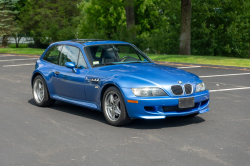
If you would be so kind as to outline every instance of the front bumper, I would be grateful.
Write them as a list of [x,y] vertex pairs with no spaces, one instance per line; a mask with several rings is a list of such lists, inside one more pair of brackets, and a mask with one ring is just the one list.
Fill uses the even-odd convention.
[[[123,90],[125,98],[125,102],[128,114],[131,118],[152,119],[163,119],[167,117],[178,116],[184,116],[192,114],[197,113],[201,114],[206,112],[209,111],[209,102],[210,94],[208,90],[191,95],[185,96],[178,96],[172,97],[168,96],[160,97],[138,97],[134,96],[131,90],[132,89],[128,89],[124,88]],[[188,97],[194,97],[195,101],[195,107],[190,109],[186,109],[182,110],[178,109],[178,105],[180,97],[181,98],[186,98]],[[126,101],[128,100],[135,100],[139,102],[137,103],[130,103]],[[170,108],[172,109],[167,109]],[[176,110],[174,109],[177,108]]]

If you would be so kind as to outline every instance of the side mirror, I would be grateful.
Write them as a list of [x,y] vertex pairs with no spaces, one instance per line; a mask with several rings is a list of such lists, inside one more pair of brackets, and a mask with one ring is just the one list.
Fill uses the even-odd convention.
[[66,62],[65,65],[67,68],[71,68],[74,72],[76,72],[75,65],[73,62]]
[[67,68],[71,68],[71,69],[75,68],[75,64],[72,62],[66,62],[65,65]]

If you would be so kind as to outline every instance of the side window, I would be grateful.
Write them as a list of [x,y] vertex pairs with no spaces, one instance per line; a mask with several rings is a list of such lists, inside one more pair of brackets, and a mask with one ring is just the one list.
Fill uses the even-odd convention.
[[76,66],[77,64],[79,52],[80,50],[76,47],[65,45],[64,45],[62,49],[61,56],[60,60],[59,65],[64,66],[65,66],[65,63],[68,62],[73,62]]
[[85,69],[88,68],[85,60],[81,51],[80,51],[79,55],[78,66],[77,67],[81,69]]
[[46,53],[43,59],[46,61],[56,64],[58,64],[60,55],[60,52],[62,47],[61,45],[59,46],[54,46],[49,49]]

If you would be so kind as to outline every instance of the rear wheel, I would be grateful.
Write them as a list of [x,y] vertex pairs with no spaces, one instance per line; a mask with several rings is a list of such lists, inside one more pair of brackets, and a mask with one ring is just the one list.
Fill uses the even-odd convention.
[[37,105],[41,107],[52,106],[55,102],[56,101],[50,98],[46,83],[45,82],[42,76],[41,75],[37,75],[39,76],[36,76],[33,82],[33,91],[32,89],[34,99]]
[[125,125],[131,123],[132,120],[131,119],[128,115],[126,109],[122,94],[121,93],[116,87],[109,87],[105,92],[103,96],[102,103],[102,108],[104,115],[104,116],[108,123],[112,125],[117,126]]

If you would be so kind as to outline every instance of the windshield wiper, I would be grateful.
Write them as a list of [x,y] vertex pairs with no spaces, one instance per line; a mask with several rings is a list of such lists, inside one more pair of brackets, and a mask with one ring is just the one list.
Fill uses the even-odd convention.
[[116,65],[116,63],[110,62],[108,63],[104,63],[100,65]]
[[133,62],[128,62],[128,64],[131,63],[146,63],[142,61],[135,61]]
[[97,64],[93,65],[94,67],[103,66],[111,65],[115,65],[115,63],[104,63],[100,64]]

